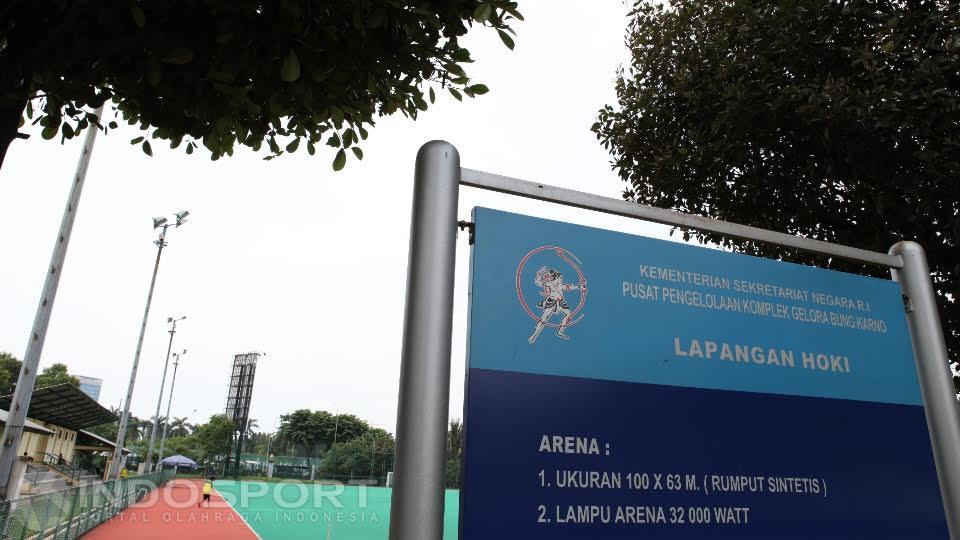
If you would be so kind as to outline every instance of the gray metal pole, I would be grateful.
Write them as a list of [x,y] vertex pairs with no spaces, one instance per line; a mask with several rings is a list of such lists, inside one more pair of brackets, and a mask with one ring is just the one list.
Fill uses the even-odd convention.
[[117,438],[108,477],[110,479],[118,478],[123,445],[125,441],[126,430],[129,418],[130,405],[135,384],[145,331],[147,323],[160,261],[167,231],[167,226],[163,226],[160,236],[157,242],[158,251],[149,288],[148,295],[140,331],[123,410],[119,424]]
[[162,434],[158,456],[158,463],[160,463],[164,456],[165,440],[167,436],[169,428],[170,411],[172,402],[172,398],[174,390],[177,371],[179,363],[180,354],[174,353],[175,358],[174,367],[168,401],[168,406],[166,411],[164,427]]
[[146,457],[146,464],[147,462],[146,472],[152,472],[153,468],[152,460],[160,418],[159,414],[162,403],[162,396],[165,385],[165,379],[168,369],[172,346],[173,339],[176,332],[176,323],[182,319],[171,318],[172,328],[168,331],[170,335],[164,368],[161,381],[161,385],[158,397],[156,410],[152,427],[150,440]]
[[[17,457],[17,452],[22,436],[24,424],[31,400],[39,363],[66,254],[96,136],[99,129],[91,125],[87,130],[79,160],[45,280],[27,348],[23,360],[7,421],[2,434],[3,445],[0,449],[0,497],[7,497],[8,490],[13,464]],[[95,111],[98,118],[102,117],[104,107],[102,106]]]
[[421,147],[416,160],[402,350],[395,461],[395,480],[391,502],[390,540],[442,540],[443,532],[446,443],[448,413],[456,232],[460,171],[459,154],[454,146],[444,141],[431,141]]
[[931,440],[951,538],[960,538],[960,413],[950,371],[946,348],[934,292],[924,251],[920,245],[914,242],[905,241],[895,244],[890,250],[890,254],[900,256],[903,261],[903,268],[891,270],[893,279],[901,283],[906,302],[907,315]]
[[837,257],[856,262],[898,268],[902,265],[898,257],[886,254],[793,235],[640,204],[593,194],[471,169],[463,168],[461,172],[461,184],[467,186],[584,209],[689,229],[721,234],[725,236],[744,239]]

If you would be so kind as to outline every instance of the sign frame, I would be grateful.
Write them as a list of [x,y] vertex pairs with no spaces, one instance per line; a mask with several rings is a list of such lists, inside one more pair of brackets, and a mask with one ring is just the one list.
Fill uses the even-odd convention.
[[447,417],[448,413],[458,201],[460,185],[579,208],[781,246],[890,269],[893,281],[900,283],[940,488],[951,537],[960,537],[960,414],[948,364],[947,352],[924,248],[914,241],[902,241],[894,244],[886,254],[644,205],[460,167],[459,151],[447,141],[435,140],[422,145],[416,159],[401,360],[394,479],[391,501],[390,540],[442,540],[444,503]]

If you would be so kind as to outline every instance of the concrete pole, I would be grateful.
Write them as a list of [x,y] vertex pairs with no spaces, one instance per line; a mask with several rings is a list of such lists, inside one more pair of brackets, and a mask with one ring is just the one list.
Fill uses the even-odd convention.
[[[94,144],[99,128],[92,124],[87,130],[76,170],[49,265],[31,333],[23,360],[7,421],[3,431],[0,453],[0,497],[7,498],[8,493],[18,493],[18,486],[9,486],[14,462],[17,458],[17,451],[22,437],[24,424],[31,400],[38,368],[66,254]],[[102,106],[95,111],[97,117],[102,118],[104,107]]]
[[952,380],[942,328],[928,266],[923,248],[918,243],[906,241],[895,244],[890,250],[890,255],[899,255],[903,261],[903,268],[891,270],[893,279],[901,283],[906,302],[907,318],[911,336],[921,390],[949,529],[952,538],[960,538],[960,413]]
[[157,255],[149,288],[148,295],[140,331],[126,396],[124,403],[124,409],[120,419],[117,437],[108,479],[118,479],[123,447],[125,440],[126,430],[130,414],[130,405],[135,384],[145,331],[147,323],[160,261],[165,242],[165,238],[168,226],[164,224],[159,238],[156,242],[158,249]]
[[448,413],[455,257],[460,169],[459,156],[455,146],[443,141],[430,141],[420,148],[416,161],[402,350],[394,477],[389,540],[442,540],[443,529],[446,445]]
[[164,454],[165,440],[167,436],[169,428],[170,411],[171,407],[177,371],[181,354],[174,353],[175,360],[174,363],[174,369],[168,401],[168,405],[165,418],[164,428],[162,434],[158,456],[158,463],[163,460]]
[[146,457],[146,472],[153,472],[153,467],[152,457],[154,451],[160,418],[159,414],[162,403],[162,396],[165,385],[165,380],[169,364],[171,353],[173,339],[176,332],[176,324],[185,317],[178,318],[170,318],[169,320],[172,324],[172,328],[168,331],[170,335],[168,346],[158,399],[152,427],[150,440]]

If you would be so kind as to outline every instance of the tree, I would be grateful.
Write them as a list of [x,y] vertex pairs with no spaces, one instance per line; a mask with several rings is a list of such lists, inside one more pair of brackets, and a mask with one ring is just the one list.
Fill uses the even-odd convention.
[[327,453],[321,467],[321,474],[328,478],[338,478],[347,476],[351,478],[360,477],[372,478],[385,476],[387,471],[392,470],[395,442],[393,436],[384,430],[377,428],[369,430],[362,435],[347,442],[338,442]]
[[230,452],[231,441],[235,428],[233,421],[225,415],[220,414],[211,416],[208,422],[199,426],[195,434],[199,447],[202,451],[201,458],[206,459],[208,458],[215,459],[219,456],[225,456]]
[[19,373],[22,363],[14,356],[7,352],[0,352],[0,396],[5,396],[13,394],[15,390],[16,383],[19,377]]
[[246,432],[245,437],[252,437],[255,431],[255,429],[259,427],[258,422],[255,418],[248,418],[246,428]]
[[166,456],[177,455],[182,455],[199,462],[202,458],[204,454],[204,450],[197,436],[178,436],[167,439],[165,449]]
[[334,415],[326,411],[312,411],[308,409],[301,409],[280,417],[280,424],[277,434],[276,446],[283,449],[284,453],[300,455],[307,457],[318,457],[336,442],[347,442],[366,433],[370,428],[366,422],[351,414]]
[[191,154],[200,144],[216,159],[233,153],[236,143],[257,150],[266,142],[271,157],[296,151],[303,142],[311,155],[327,131],[326,144],[337,150],[333,169],[342,169],[349,149],[359,160],[363,154],[358,145],[378,117],[398,112],[415,119],[435,98],[435,88],[448,90],[456,99],[487,93],[487,87],[470,81],[462,66],[472,61],[470,53],[458,43],[473,24],[494,28],[508,47],[513,48],[511,19],[521,19],[516,3],[505,0],[456,0],[448,2],[365,0],[283,0],[279,1],[229,0],[147,2],[142,0],[59,0],[52,2],[10,0],[0,11],[0,74],[0,161],[25,120],[41,124],[43,138],[71,139],[91,125],[105,125],[89,111],[111,100],[126,122],[146,132],[132,141],[151,155],[150,139],[160,139]]
[[251,434],[245,445],[251,453],[266,455],[273,452],[272,443],[276,435],[272,433],[256,432]]
[[41,371],[35,380],[34,388],[42,388],[59,384],[67,383],[79,387],[80,383],[78,378],[68,374],[67,365],[61,363],[56,363]]
[[174,417],[169,426],[171,436],[176,437],[185,437],[191,434],[192,427],[188,422],[188,417]]
[[447,448],[446,475],[446,487],[451,488],[459,488],[461,483],[463,439],[463,433],[462,424],[459,419],[454,419],[449,421]]
[[[633,64],[616,80],[617,106],[604,106],[593,129],[612,156],[612,164],[627,185],[623,198],[633,201],[884,252],[901,239],[917,240],[926,249],[951,358],[960,358],[960,147],[960,3],[940,1],[794,0],[786,2],[744,2],[729,0],[678,0],[666,6],[654,1],[637,1],[631,15],[628,40]],[[890,278],[886,268],[869,268],[739,240],[683,231],[687,235],[749,253]]]

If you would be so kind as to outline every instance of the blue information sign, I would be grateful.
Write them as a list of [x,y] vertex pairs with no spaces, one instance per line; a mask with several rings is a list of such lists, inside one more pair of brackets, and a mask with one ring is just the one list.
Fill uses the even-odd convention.
[[899,287],[893,282],[478,208],[473,249],[461,531],[463,540],[511,539],[732,538],[740,539],[803,538],[949,538]]

